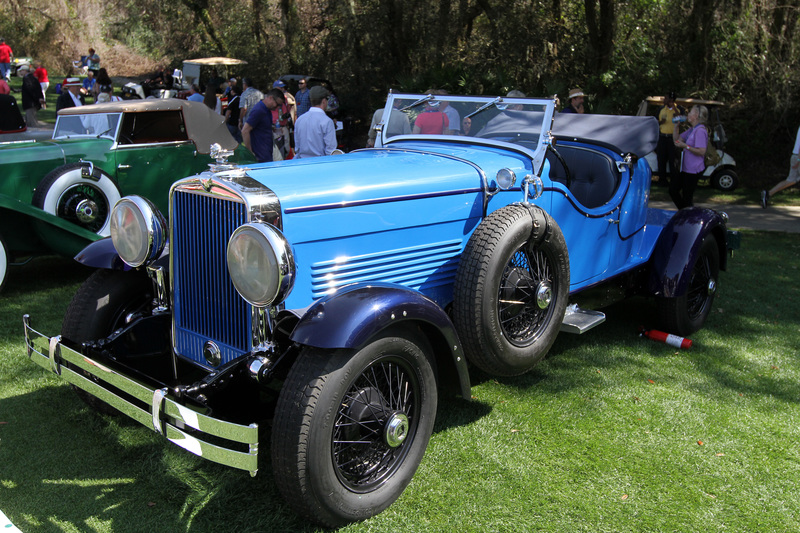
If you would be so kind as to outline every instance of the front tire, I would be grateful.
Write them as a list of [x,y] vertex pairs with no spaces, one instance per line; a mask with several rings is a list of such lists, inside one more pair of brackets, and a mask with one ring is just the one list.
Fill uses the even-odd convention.
[[281,391],[275,413],[272,437],[272,463],[276,482],[285,499],[299,514],[327,527],[337,527],[378,514],[396,500],[410,482],[425,452],[433,427],[437,406],[437,388],[428,345],[421,337],[405,333],[380,337],[354,354],[348,350],[331,351],[307,347],[303,349],[290,371]]
[[85,178],[81,176],[83,164],[75,163],[65,165],[50,172],[37,186],[33,198],[33,205],[51,214],[76,224],[103,237],[110,236],[110,211],[121,196],[120,191],[110,177],[97,168],[94,169],[92,178]]
[[[151,311],[153,296],[153,284],[144,272],[130,271],[97,270],[83,283],[71,301],[66,313],[62,326],[61,334],[63,338],[78,343],[92,341],[104,338],[133,320]],[[117,410],[81,389],[73,386],[78,396],[94,409],[104,414],[118,414]]]
[[529,371],[546,355],[559,332],[567,304],[569,284],[569,261],[566,243],[559,227],[547,213],[536,206],[508,205],[492,213],[480,224],[471,237],[462,256],[456,276],[453,311],[454,321],[469,361],[487,373],[502,376],[514,376]]
[[712,307],[719,275],[719,250],[715,238],[710,234],[705,236],[700,246],[696,259],[692,265],[686,293],[681,296],[670,298],[658,298],[657,303],[657,308],[663,330],[681,336],[686,336],[702,328]]

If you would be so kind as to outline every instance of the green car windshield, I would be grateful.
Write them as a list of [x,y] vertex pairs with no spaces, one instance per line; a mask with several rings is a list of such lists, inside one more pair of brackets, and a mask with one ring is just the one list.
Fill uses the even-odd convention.
[[120,120],[122,113],[88,113],[84,115],[70,115],[58,116],[52,139],[88,138],[91,137],[115,140]]

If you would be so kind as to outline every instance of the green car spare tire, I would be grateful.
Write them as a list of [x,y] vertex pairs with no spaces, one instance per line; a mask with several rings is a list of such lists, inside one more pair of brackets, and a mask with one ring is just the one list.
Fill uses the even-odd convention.
[[121,196],[119,189],[112,179],[98,168],[94,168],[89,178],[82,176],[86,163],[73,163],[58,168],[50,172],[37,186],[33,198],[33,205],[51,214],[74,223],[100,236],[105,237],[110,235],[110,211]]
[[558,334],[566,310],[570,278],[567,246],[560,228],[548,214],[536,206],[517,204],[506,206],[490,214],[473,233],[462,255],[456,275],[453,307],[454,321],[469,361],[489,374],[503,376],[519,375],[530,370],[546,355]]
[[10,260],[10,256],[9,251],[5,242],[0,234],[0,290],[1,292],[5,284],[6,279],[8,272],[8,268]]

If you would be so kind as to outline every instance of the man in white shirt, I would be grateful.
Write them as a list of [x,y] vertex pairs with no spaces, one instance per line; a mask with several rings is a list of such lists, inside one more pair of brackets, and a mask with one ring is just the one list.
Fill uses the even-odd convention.
[[310,91],[310,99],[311,107],[309,111],[298,117],[295,126],[295,138],[296,158],[304,158],[330,155],[337,147],[334,121],[325,114],[329,94],[328,90],[321,86],[315,86]]

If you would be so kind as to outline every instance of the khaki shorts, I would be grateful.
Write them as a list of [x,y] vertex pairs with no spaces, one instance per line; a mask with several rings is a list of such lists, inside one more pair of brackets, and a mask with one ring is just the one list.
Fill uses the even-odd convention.
[[800,155],[796,154],[792,154],[790,161],[790,171],[787,180],[793,182],[797,183],[800,179]]

